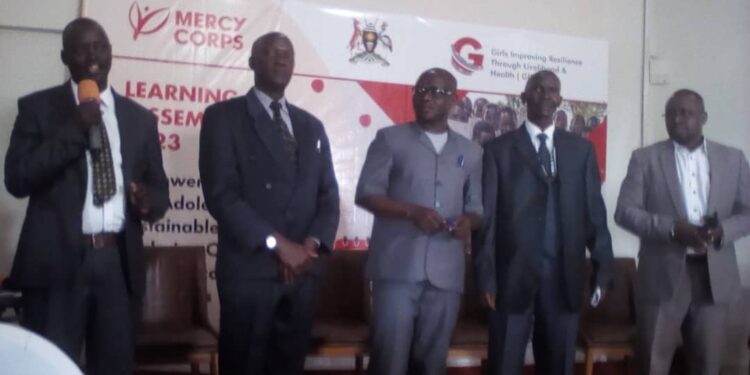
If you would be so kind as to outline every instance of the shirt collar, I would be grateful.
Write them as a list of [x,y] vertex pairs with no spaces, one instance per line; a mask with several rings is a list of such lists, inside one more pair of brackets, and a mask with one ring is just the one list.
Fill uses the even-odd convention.
[[704,136],[700,146],[695,149],[691,151],[686,147],[674,141],[673,142],[676,153],[683,155],[689,155],[694,154],[698,152],[704,155],[707,155],[707,144],[706,139]]
[[[110,85],[108,85],[104,90],[100,92],[99,98],[101,104],[103,104],[105,108],[113,108],[114,100],[112,90]],[[78,96],[78,84],[71,79],[70,81],[72,92],[73,90],[73,95],[75,99],[76,105],[80,104]]]
[[[272,113],[270,106],[273,101],[271,97],[256,87],[252,90],[264,108],[267,112]],[[286,99],[283,97],[278,100],[281,105],[280,112],[288,112],[287,107]]]
[[554,144],[553,140],[555,128],[553,125],[548,126],[543,132],[539,126],[527,119],[526,122],[526,128],[529,135],[534,142],[538,141],[537,136],[542,133],[546,134],[549,144]]

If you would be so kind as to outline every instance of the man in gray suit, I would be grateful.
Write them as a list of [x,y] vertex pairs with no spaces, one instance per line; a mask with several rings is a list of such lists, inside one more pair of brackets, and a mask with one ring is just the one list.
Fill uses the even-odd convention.
[[456,101],[456,79],[444,69],[433,68],[423,73],[414,87],[413,104],[416,115],[416,122],[380,129],[369,148],[357,187],[356,203],[375,215],[366,275],[373,281],[373,310],[371,324],[371,355],[368,373],[380,375],[421,374],[442,374],[445,370],[446,358],[452,332],[456,322],[464,279],[464,252],[470,249],[471,230],[478,226],[482,216],[481,193],[481,147],[450,129],[447,122],[449,111]]
[[666,103],[665,122],[670,139],[633,151],[627,175],[622,185],[615,215],[616,223],[640,237],[638,280],[639,292],[637,303],[637,355],[640,374],[668,374],[675,348],[682,342],[686,347],[690,374],[718,374],[725,331],[724,326],[728,303],[738,297],[740,284],[734,242],[750,233],[750,172],[746,158],[741,151],[705,139],[701,131],[707,119],[702,97],[694,91],[683,89],[675,92]]

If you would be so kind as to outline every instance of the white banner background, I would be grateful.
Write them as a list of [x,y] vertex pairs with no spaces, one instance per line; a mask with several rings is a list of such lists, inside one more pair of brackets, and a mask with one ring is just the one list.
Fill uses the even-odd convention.
[[[517,95],[523,90],[527,76],[543,68],[555,71],[561,79],[567,127],[584,123],[583,134],[594,142],[604,178],[606,146],[606,112],[608,72],[608,44],[604,41],[454,22],[401,14],[367,13],[355,10],[332,8],[305,1],[167,0],[113,1],[84,0],[83,14],[102,23],[112,42],[114,59],[110,80],[114,89],[146,106],[159,116],[159,128],[166,171],[170,180],[171,209],[159,223],[146,226],[145,243],[161,245],[201,245],[206,246],[212,299],[210,309],[212,322],[218,325],[218,306],[212,272],[216,247],[216,223],[205,208],[197,169],[198,139],[204,107],[216,101],[247,93],[253,82],[253,75],[247,66],[251,43],[259,36],[273,30],[285,32],[296,46],[296,73],[286,93],[288,99],[322,119],[332,144],[333,162],[340,187],[342,214],[336,243],[339,248],[365,249],[371,226],[371,216],[353,205],[354,190],[369,142],[379,128],[412,119],[410,89],[419,74],[430,67],[442,67],[454,73],[466,106],[456,112],[451,123],[454,129],[470,138],[477,122],[494,121],[477,102],[511,107],[517,114],[517,125],[526,117]],[[364,41],[368,35],[378,42],[369,51]]]

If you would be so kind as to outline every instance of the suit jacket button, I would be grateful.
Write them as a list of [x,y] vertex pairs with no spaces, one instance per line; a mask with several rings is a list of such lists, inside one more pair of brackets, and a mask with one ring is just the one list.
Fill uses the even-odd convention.
[[266,182],[265,187],[267,190],[271,190],[272,189],[272,185],[271,183],[267,183]]

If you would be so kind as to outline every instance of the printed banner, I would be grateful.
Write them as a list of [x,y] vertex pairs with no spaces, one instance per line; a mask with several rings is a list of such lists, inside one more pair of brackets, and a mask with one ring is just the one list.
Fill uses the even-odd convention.
[[[366,249],[373,219],[370,214],[354,206],[354,190],[368,146],[379,128],[412,120],[411,89],[419,74],[432,66],[450,70],[458,80],[460,100],[450,115],[451,128],[480,143],[517,127],[527,117],[519,96],[529,75],[542,69],[552,70],[561,78],[564,101],[555,117],[555,125],[590,139],[595,144],[602,180],[605,175],[606,156],[608,44],[604,41],[432,19],[410,15],[366,12],[331,7],[306,1],[160,0],[115,1],[84,0],[83,14],[102,23],[113,45],[113,64],[110,81],[114,89],[151,109],[159,117],[159,135],[170,186],[171,208],[160,222],[145,225],[144,243],[158,245],[204,245],[207,252],[209,276],[212,280],[217,228],[204,203],[198,171],[198,140],[204,108],[212,103],[245,94],[253,85],[253,72],[247,67],[251,44],[257,37],[270,31],[283,31],[293,42],[296,55],[295,75],[286,92],[287,99],[322,119],[331,142],[334,165],[340,188],[342,213],[336,243],[336,249]],[[218,313],[215,284],[211,283],[212,304],[211,317],[216,324]]]

